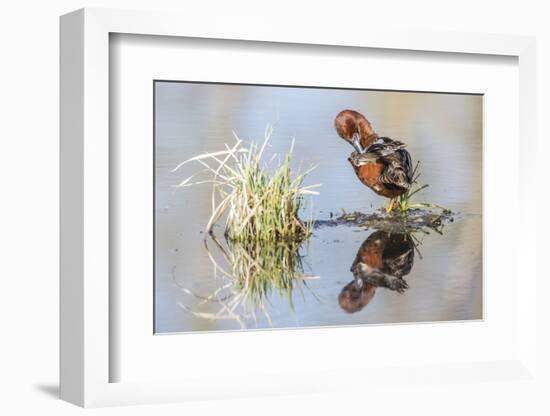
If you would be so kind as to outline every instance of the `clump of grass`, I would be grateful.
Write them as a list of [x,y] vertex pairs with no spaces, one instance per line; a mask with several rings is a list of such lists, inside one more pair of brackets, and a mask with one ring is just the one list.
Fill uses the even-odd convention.
[[[281,158],[276,155],[271,156],[270,163],[264,163],[262,159],[272,134],[272,128],[268,125],[262,145],[252,142],[247,148],[234,132],[236,143],[231,147],[226,144],[224,150],[197,156],[180,163],[173,171],[190,162],[198,162],[212,175],[211,179],[194,183],[190,182],[194,175],[181,182],[177,187],[183,187],[201,183],[212,183],[212,214],[206,226],[206,232],[209,233],[216,222],[225,215],[226,219],[225,234],[232,241],[244,242],[257,241],[267,242],[290,241],[302,241],[310,236],[312,231],[312,219],[303,222],[298,215],[306,203],[306,196],[319,194],[313,189],[320,185],[303,186],[304,178],[313,168],[295,173],[291,170],[294,140],[286,154]],[[274,160],[278,164],[271,170]]]
[[428,184],[420,185],[418,181],[421,175],[419,167],[421,162],[417,162],[413,171],[412,187],[406,192],[395,199],[390,201],[390,205],[387,209],[388,213],[394,210],[404,214],[413,209],[430,208],[440,209],[445,213],[450,213],[450,210],[437,204],[422,202],[414,203],[410,200],[414,195],[420,192],[429,186]]

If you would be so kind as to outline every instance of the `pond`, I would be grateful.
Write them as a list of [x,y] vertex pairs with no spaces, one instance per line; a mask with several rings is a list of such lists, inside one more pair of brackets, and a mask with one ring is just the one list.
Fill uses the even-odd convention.
[[[482,95],[207,84],[175,82],[155,82],[155,333],[275,328],[286,328],[482,319]],[[233,130],[243,139],[262,142],[267,124],[274,125],[268,154],[284,154],[295,138],[294,168],[316,166],[306,179],[306,184],[321,184],[318,196],[311,197],[312,207],[303,213],[304,218],[312,214],[316,221],[312,236],[301,244],[282,247],[239,246],[226,241],[223,235],[223,222],[214,228],[214,238],[203,233],[211,213],[211,188],[207,184],[175,189],[175,185],[200,169],[200,165],[189,164],[176,172],[171,171],[183,160],[202,153],[217,151],[234,142]],[[358,181],[347,159],[353,149],[338,137],[334,129],[334,117],[344,108],[355,109],[365,114],[379,134],[405,142],[414,162],[421,161],[421,183],[430,185],[414,199],[440,204],[454,213],[433,227],[421,227],[411,230],[358,221],[334,221],[345,213],[375,214],[387,202]],[[243,276],[251,273],[260,284],[256,287],[243,286]]]

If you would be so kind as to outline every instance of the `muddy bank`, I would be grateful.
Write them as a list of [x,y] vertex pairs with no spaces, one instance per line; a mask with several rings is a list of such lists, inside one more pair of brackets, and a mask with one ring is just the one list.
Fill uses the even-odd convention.
[[421,209],[414,209],[405,214],[398,213],[388,214],[383,210],[367,213],[356,211],[348,213],[344,211],[339,215],[331,214],[331,218],[326,220],[318,220],[314,222],[314,229],[318,229],[324,227],[333,227],[341,225],[364,227],[367,229],[382,230],[390,232],[409,232],[433,230],[440,233],[444,226],[455,221],[457,214],[450,211],[436,211]]

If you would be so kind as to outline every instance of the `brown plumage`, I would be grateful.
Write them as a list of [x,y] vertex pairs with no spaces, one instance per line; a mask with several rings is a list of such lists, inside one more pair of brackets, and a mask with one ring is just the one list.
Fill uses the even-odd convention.
[[401,279],[411,271],[414,261],[414,243],[409,233],[392,233],[385,231],[376,231],[369,236],[363,243],[359,249],[351,268],[355,278],[359,278],[364,281],[369,279],[373,282],[378,282],[377,286],[384,286],[394,290],[398,290],[406,288],[406,282],[398,283],[394,285],[389,283],[393,280],[387,277]]
[[364,308],[374,297],[377,287],[383,287],[401,293],[407,289],[409,284],[402,278],[411,272],[414,262],[414,244],[409,234],[403,233],[391,233],[383,231],[375,231],[360,246],[350,270],[355,278],[343,288],[338,298],[339,304],[343,310],[349,313],[354,313]]
[[335,128],[340,137],[351,144],[355,149],[348,159],[360,181],[378,194],[393,199],[406,192],[411,186],[413,172],[411,158],[404,143],[385,137],[379,137],[374,131],[369,121],[361,114],[353,110],[344,110],[338,114],[335,120]]

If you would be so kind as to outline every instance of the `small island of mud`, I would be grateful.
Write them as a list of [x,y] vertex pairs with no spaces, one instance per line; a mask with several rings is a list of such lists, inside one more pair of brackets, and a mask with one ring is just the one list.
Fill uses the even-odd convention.
[[349,212],[343,211],[338,217],[331,213],[331,218],[326,220],[318,220],[313,223],[313,228],[330,227],[345,225],[360,227],[367,229],[382,230],[390,232],[414,232],[432,230],[440,233],[445,225],[454,222],[456,214],[448,210],[445,210],[437,212],[423,209],[411,209],[407,213],[399,214],[388,214],[383,210],[367,213],[357,211]]

